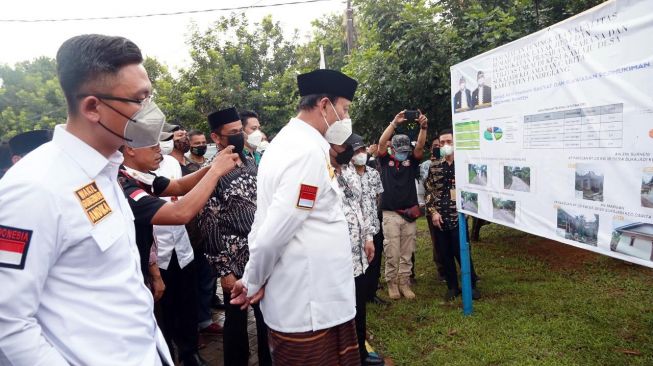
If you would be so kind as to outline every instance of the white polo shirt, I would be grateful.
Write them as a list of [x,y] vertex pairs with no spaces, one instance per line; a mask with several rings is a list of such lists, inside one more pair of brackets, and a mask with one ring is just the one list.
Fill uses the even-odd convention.
[[53,141],[40,147],[25,157],[0,180],[0,305],[0,363],[15,365],[161,365],[161,356],[172,366],[170,354],[153,315],[153,297],[142,281],[132,213],[117,180],[118,169],[123,157],[118,151],[107,159],[81,140],[67,132],[63,124],[55,128]]
[[[186,229],[184,225],[154,225],[154,235],[158,246],[157,257],[157,261],[159,268],[167,270],[171,260],[173,249],[176,253],[179,265],[182,269],[194,259],[194,255],[190,240]],[[165,154],[159,168],[155,173],[160,176],[170,179],[178,179],[182,178],[182,173],[180,163],[173,157]],[[161,197],[161,199],[172,201],[172,197]]]
[[273,330],[290,333],[314,331],[340,325],[355,317],[355,293],[350,241],[348,225],[341,206],[340,190],[329,162],[329,145],[321,134],[313,127],[298,119],[292,119],[279,133],[267,149],[258,171],[257,209],[249,238],[250,259],[246,266],[243,281],[248,290],[248,296],[254,295],[262,286],[266,286],[261,308],[266,324]]

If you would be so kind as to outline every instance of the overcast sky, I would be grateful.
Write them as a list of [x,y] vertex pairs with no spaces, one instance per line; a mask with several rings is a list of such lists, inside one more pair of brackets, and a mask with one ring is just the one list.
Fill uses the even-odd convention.
[[[205,13],[144,18],[103,20],[35,23],[10,23],[0,21],[0,64],[13,64],[19,61],[28,60],[44,55],[54,58],[57,50],[63,41],[75,35],[87,33],[96,33],[125,36],[135,42],[147,56],[152,56],[165,63],[173,69],[186,66],[188,62],[188,48],[185,42],[189,24],[194,20],[203,31],[221,15],[230,15],[233,11],[221,11]],[[90,2],[77,0],[5,0],[0,2],[0,19],[52,19],[134,15],[257,5],[284,3],[299,0],[190,0],[182,1],[160,0],[115,0]],[[291,35],[294,29],[298,29],[304,40],[309,34],[311,21],[327,14],[344,12],[346,5],[343,0],[328,0],[320,2],[234,11],[240,15],[243,11],[251,22],[258,21],[270,13],[274,20],[279,22],[287,35]]]

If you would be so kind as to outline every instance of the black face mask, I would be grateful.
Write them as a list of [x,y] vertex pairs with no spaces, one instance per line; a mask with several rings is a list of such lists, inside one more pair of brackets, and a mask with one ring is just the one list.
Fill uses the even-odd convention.
[[227,140],[229,145],[233,145],[234,146],[233,153],[237,153],[240,157],[241,161],[245,161],[246,160],[245,156],[243,152],[245,141],[244,133],[241,133],[243,132],[231,135],[227,135]]
[[181,139],[179,140],[175,140],[174,143],[174,149],[175,149],[183,153],[185,153],[189,151],[190,149],[190,142],[186,139]]
[[335,159],[338,164],[343,165],[348,164],[352,158],[354,154],[354,151],[352,146],[351,145],[347,145],[346,149],[342,152],[337,154],[336,158]]
[[200,156],[204,156],[207,150],[207,145],[201,145],[199,146],[193,147],[192,146],[190,150],[193,155]]
[[433,148],[431,152],[432,152],[432,156],[436,158],[436,159],[440,159],[441,157],[441,155],[440,148]]

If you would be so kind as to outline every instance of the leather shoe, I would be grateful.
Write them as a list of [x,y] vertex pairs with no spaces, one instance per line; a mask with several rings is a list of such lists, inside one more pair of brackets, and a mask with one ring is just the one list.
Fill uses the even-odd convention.
[[473,300],[477,300],[481,298],[481,296],[480,292],[476,289],[474,289],[476,288],[472,289],[472,298]]
[[186,366],[208,366],[208,365],[204,359],[203,360],[199,354],[200,353],[194,353],[192,354],[187,356],[182,359],[181,365]]
[[461,295],[461,290],[457,289],[448,289],[444,296],[444,301],[451,301],[455,299],[460,293]]
[[370,355],[364,360],[363,365],[364,366],[377,366],[384,365],[384,361],[381,357],[374,355]]
[[384,300],[377,296],[375,296],[370,300],[367,302],[381,306],[385,306],[389,304],[388,302]]

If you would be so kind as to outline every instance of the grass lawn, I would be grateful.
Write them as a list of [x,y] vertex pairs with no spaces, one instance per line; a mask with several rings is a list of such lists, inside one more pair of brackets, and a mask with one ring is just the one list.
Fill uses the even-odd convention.
[[[410,301],[403,298],[387,307],[368,305],[368,329],[373,338],[371,343],[383,356],[391,358],[396,365],[653,365],[653,270],[595,254],[497,225],[483,226],[479,243],[473,243],[473,259],[481,280],[478,285],[483,297],[474,303],[474,314],[470,317],[463,317],[460,297],[448,304],[441,300],[447,285],[437,282],[426,222],[422,218],[418,223],[418,237],[416,258],[417,282],[414,289],[418,299]],[[388,300],[386,290],[378,293]]]

